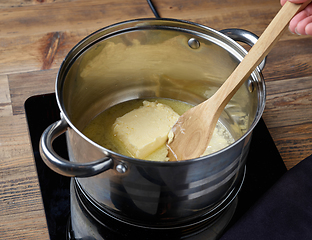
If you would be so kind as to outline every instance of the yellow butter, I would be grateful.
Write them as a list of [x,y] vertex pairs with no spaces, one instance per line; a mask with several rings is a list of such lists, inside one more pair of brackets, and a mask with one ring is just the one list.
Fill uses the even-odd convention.
[[126,114],[121,117],[117,118],[113,126],[113,130],[114,136],[118,138],[125,146],[126,148],[133,157],[142,159],[152,153],[160,147],[165,144],[168,138],[168,134],[172,127],[180,116],[168,106],[161,103],[145,101],[143,101],[143,106],[137,109],[135,109]]

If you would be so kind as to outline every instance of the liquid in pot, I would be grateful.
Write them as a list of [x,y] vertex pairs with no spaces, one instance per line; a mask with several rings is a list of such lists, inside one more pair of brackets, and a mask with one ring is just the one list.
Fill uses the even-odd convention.
[[[97,116],[83,129],[82,133],[96,143],[119,154],[135,158],[124,143],[118,138],[114,132],[114,124],[117,119],[132,111],[141,107],[146,99],[137,99],[120,103],[104,111]],[[229,130],[219,121],[217,124],[210,143],[203,155],[207,155],[217,151],[229,145],[235,141]],[[149,102],[157,102],[169,107],[180,116],[194,105],[180,101],[169,99],[160,98],[148,99]],[[162,145],[150,154],[142,158],[145,160],[162,161],[166,161],[168,160],[167,156],[168,152],[165,142]]]

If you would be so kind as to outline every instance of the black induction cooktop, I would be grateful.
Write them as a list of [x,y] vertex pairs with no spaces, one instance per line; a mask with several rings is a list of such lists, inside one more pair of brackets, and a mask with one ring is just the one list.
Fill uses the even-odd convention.
[[[42,160],[39,153],[39,142],[42,132],[51,124],[60,119],[60,112],[56,102],[55,93],[33,96],[26,100],[25,104],[25,108],[36,166],[47,222],[49,232],[51,240],[59,240],[66,239],[66,230],[67,224],[70,214],[70,178],[62,176],[49,169]],[[229,228],[238,220],[287,170],[262,118],[254,129],[249,155],[248,153],[247,161],[245,181],[238,196],[238,203],[236,211],[228,226]],[[53,142],[54,150],[61,156],[68,160],[65,135],[62,135]]]

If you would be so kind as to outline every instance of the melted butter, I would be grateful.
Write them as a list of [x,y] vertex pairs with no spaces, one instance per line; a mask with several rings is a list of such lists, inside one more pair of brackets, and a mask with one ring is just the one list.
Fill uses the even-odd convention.
[[[118,104],[104,111],[97,116],[83,129],[82,133],[90,139],[100,145],[117,153],[131,157],[135,157],[127,148],[126,144],[119,139],[114,132],[114,124],[116,120],[135,109],[137,109],[143,105],[143,99],[136,100],[132,100]],[[234,142],[234,140],[229,131],[219,122],[218,122],[213,134],[212,139],[204,154],[207,155],[219,150],[229,145]],[[193,106],[187,103],[175,100],[159,98],[155,99],[147,99],[151,102],[156,101],[169,107],[178,114],[181,115]],[[146,156],[141,159],[157,161],[165,161],[169,159],[167,157],[168,151],[165,143],[156,150],[147,156]]]

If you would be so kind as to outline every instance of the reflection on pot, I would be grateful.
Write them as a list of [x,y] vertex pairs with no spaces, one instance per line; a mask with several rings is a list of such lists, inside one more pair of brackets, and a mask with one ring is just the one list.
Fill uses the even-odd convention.
[[[195,159],[178,162],[161,162],[141,160],[125,156],[105,148],[87,138],[82,132],[85,126],[96,116],[105,110],[119,103],[135,99],[166,98],[182,101],[195,105],[210,97],[223,83],[247,52],[240,45],[224,34],[207,27],[183,21],[164,19],[142,19],[116,24],[97,31],[86,38],[73,48],[64,61],[58,73],[56,85],[56,96],[63,120],[49,127],[42,135],[41,146],[42,157],[49,167],[61,174],[68,176],[74,176],[85,193],[100,207],[120,218],[136,221],[143,225],[147,223],[151,225],[182,223],[199,216],[207,215],[235,189],[243,177],[246,158],[253,129],[262,115],[265,101],[265,86],[259,67],[254,71],[247,82],[237,92],[221,115],[222,124],[229,130],[235,139],[234,143],[215,153]],[[70,162],[59,157],[53,152],[51,141],[66,130]],[[191,48],[188,43],[189,38],[195,38],[200,44],[199,48]],[[244,31],[243,41],[249,33]]]

